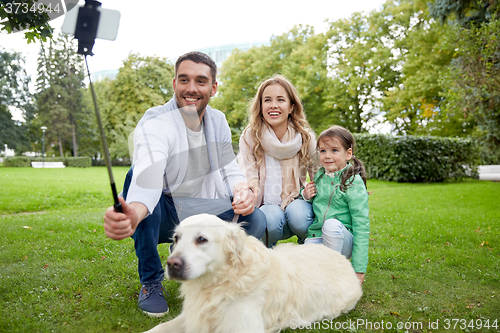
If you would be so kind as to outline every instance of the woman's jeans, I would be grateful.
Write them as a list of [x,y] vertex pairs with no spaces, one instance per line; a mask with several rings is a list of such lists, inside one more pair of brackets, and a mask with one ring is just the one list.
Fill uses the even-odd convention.
[[[312,223],[314,219],[314,215],[311,204],[301,199],[295,199],[286,207],[284,212],[278,205],[264,205],[259,208],[264,213],[266,217],[269,240],[269,247],[276,245],[277,241],[289,238],[296,234],[301,244],[306,236],[308,228]],[[263,241],[265,244],[265,236]]]
[[322,244],[342,254],[348,259],[352,256],[353,240],[353,236],[351,232],[343,225],[343,223],[336,219],[327,219],[322,228],[322,237],[314,238],[307,238],[303,244]]
[[[172,197],[162,194],[158,203],[153,212],[139,223],[133,236],[136,254],[138,258],[138,269],[140,280],[142,285],[160,282],[164,280],[164,269],[158,252],[157,245],[161,243],[171,243],[174,231],[179,221]],[[265,215],[256,207],[252,214],[245,216],[240,215],[238,222],[245,222],[242,226],[248,235],[252,235],[259,239],[264,235],[266,226]],[[123,188],[123,197],[126,199],[131,180],[132,180],[133,169],[131,168],[126,177]],[[218,215],[219,218],[228,221],[232,221],[234,214],[233,210],[231,209]]]

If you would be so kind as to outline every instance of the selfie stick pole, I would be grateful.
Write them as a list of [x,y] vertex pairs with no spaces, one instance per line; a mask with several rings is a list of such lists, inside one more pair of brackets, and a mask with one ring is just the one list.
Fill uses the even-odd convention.
[[92,84],[91,77],[87,61],[87,56],[85,56],[85,61],[90,84],[96,117],[100,134],[105,160],[105,163],[108,171],[114,202],[114,210],[117,212],[123,212],[121,204],[118,200],[118,196],[112,171],[111,161],[106,139],[103,128],[99,110],[98,109],[95,92]]
[[106,139],[103,128],[100,113],[98,109],[96,95],[92,83],[87,60],[87,55],[93,55],[92,50],[96,36],[100,13],[96,8],[102,5],[100,2],[91,0],[86,0],[85,7],[80,8],[75,31],[75,38],[79,40],[78,49],[78,53],[84,55],[93,101],[97,121],[106,165],[108,172],[113,196],[114,202],[113,208],[117,212],[123,212],[121,204],[118,200],[118,196],[112,171],[111,161]]

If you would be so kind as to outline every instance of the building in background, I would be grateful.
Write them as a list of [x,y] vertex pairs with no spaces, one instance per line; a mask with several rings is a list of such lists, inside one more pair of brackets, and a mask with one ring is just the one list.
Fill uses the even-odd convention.
[[196,49],[199,51],[208,54],[216,63],[219,70],[222,66],[223,62],[230,56],[234,49],[238,49],[244,52],[249,50],[250,48],[255,47],[266,46],[270,45],[270,41],[260,41],[262,42],[240,43],[223,45],[211,47]]
[[118,73],[118,69],[111,69],[109,70],[103,70],[92,73],[91,74],[92,81],[95,82],[103,80],[107,78],[108,78],[111,80],[115,79]]

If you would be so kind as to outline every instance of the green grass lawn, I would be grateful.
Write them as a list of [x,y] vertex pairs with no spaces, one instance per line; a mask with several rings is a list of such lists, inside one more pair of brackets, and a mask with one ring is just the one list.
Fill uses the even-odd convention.
[[[179,314],[182,302],[178,297],[178,282],[165,281],[164,285],[169,294],[170,313],[163,319],[148,318],[138,310],[136,304],[140,286],[132,239],[113,241],[106,238],[102,226],[102,216],[113,201],[105,167],[52,169],[12,168],[1,167],[0,172],[0,299],[2,306],[0,314],[0,332],[141,332]],[[437,184],[401,184],[369,180],[371,226],[370,260],[363,295],[355,310],[332,321],[323,321],[310,328],[287,330],[283,332],[364,332],[368,331],[401,332],[500,332],[500,183],[471,180]],[[115,178],[119,191],[128,168],[114,168]],[[159,245],[159,251],[165,261],[168,254],[167,245]]]

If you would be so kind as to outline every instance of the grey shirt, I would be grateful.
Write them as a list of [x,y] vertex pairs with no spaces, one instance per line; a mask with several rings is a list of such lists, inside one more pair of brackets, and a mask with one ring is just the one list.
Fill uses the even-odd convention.
[[186,127],[186,131],[189,149],[187,156],[188,160],[186,174],[184,180],[175,191],[172,192],[172,196],[176,197],[178,196],[198,198],[199,199],[203,181],[205,176],[210,173],[210,165],[207,146],[204,131],[204,126],[202,121],[201,130],[197,132],[193,131]]

